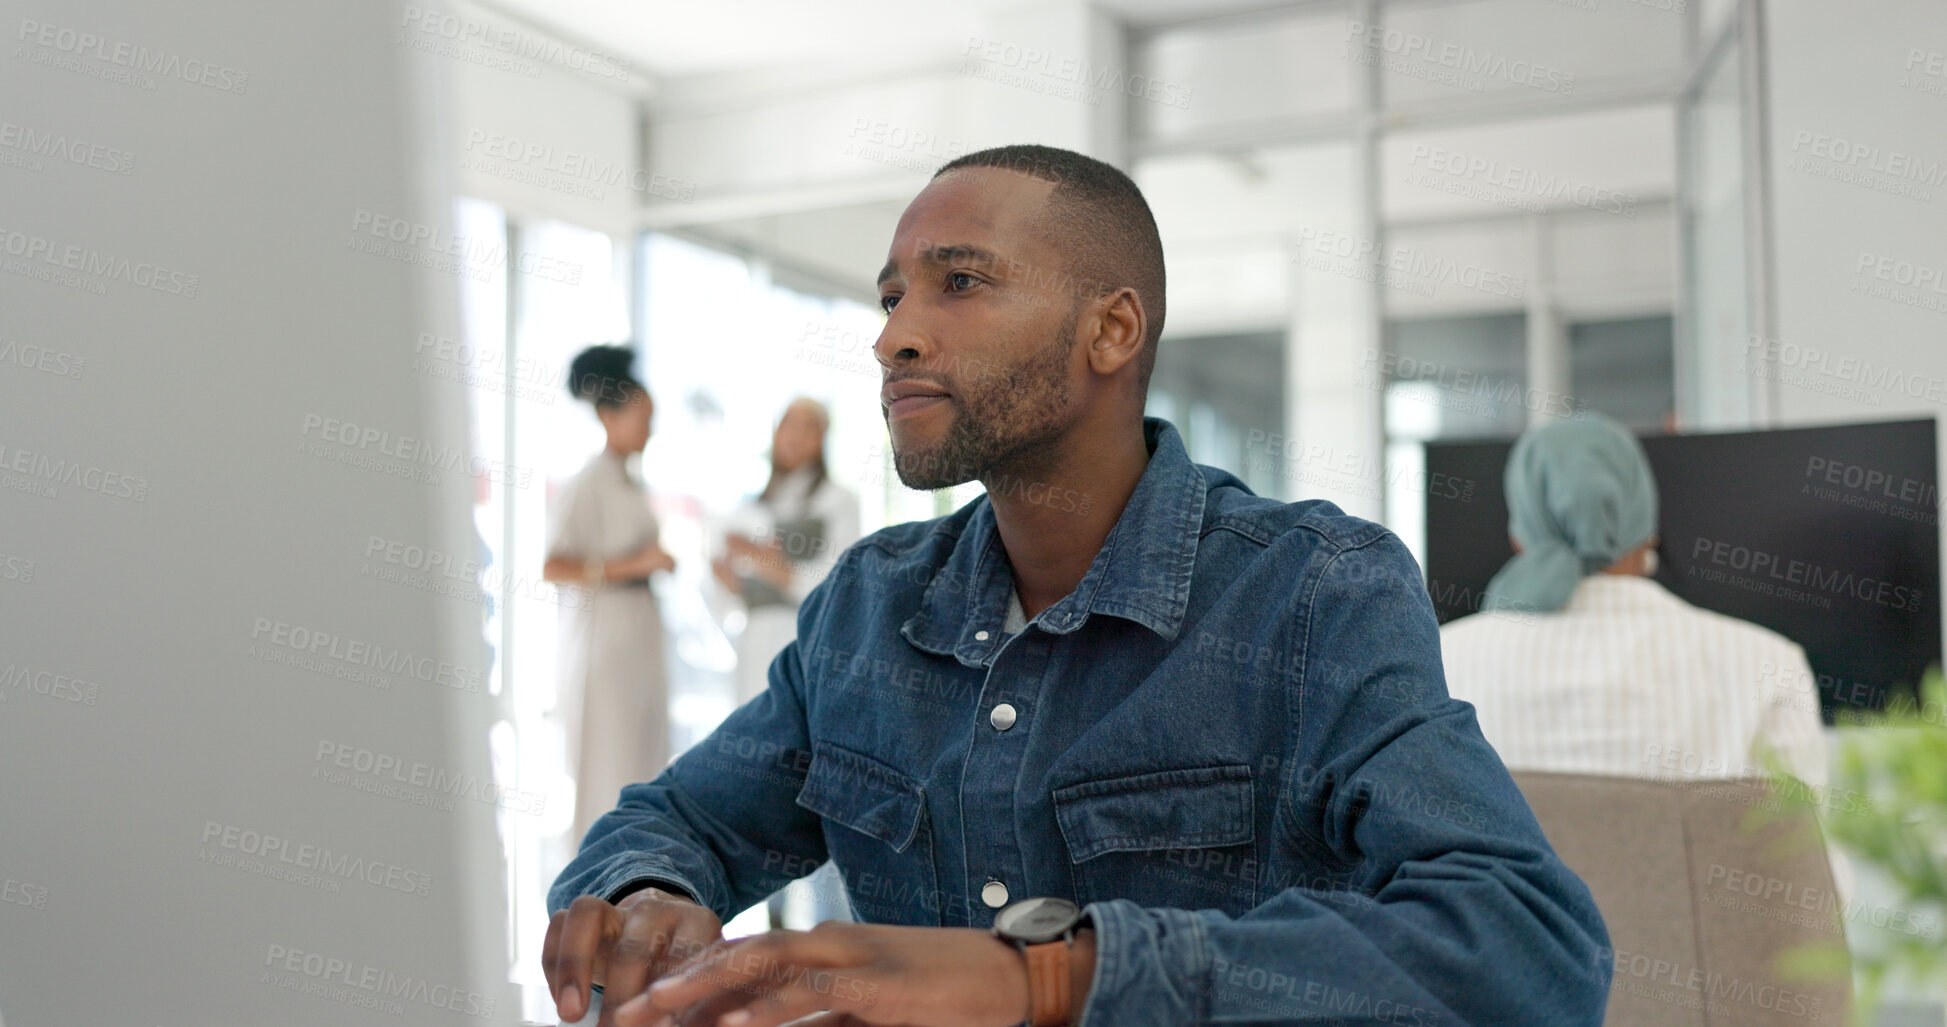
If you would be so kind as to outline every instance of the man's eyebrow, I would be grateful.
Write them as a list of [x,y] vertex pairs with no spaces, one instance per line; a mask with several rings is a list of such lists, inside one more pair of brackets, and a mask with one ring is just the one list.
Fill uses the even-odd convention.
[[[969,244],[948,244],[935,246],[920,251],[915,255],[920,264],[939,265],[958,262],[969,262],[977,264],[995,264],[1000,259],[990,252]],[[899,273],[896,260],[889,260],[878,275],[877,284],[881,285]]]

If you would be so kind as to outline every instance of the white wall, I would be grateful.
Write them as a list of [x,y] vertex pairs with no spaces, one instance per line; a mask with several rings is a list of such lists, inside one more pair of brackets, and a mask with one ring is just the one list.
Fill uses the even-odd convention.
[[[440,61],[455,77],[453,120],[442,126],[454,149],[453,165],[464,193],[498,203],[514,217],[556,219],[629,237],[634,231],[637,208],[658,198],[680,203],[693,193],[693,185],[643,161],[639,100],[651,90],[640,70],[539,32],[467,3],[451,6],[463,40],[467,26],[479,25],[481,34],[513,40],[508,51],[467,46],[471,59]],[[426,32],[422,27],[415,37],[453,47],[447,32]],[[522,52],[557,55],[555,60],[522,58]],[[583,53],[571,63],[563,54]]]
[[[1779,421],[1792,424],[1940,415],[1947,398],[1947,254],[1947,73],[1939,62],[1947,46],[1947,7],[1931,0],[1891,0],[1864,9],[1814,4],[1767,4],[1770,173],[1773,192],[1778,355],[1809,387],[1787,384],[1778,390]],[[1859,175],[1924,191],[1926,199],[1899,195],[1827,175]],[[1929,273],[1932,281],[1900,285],[1900,279]],[[1833,354],[1827,361],[1808,357],[1800,347]],[[1840,160],[1864,147],[1876,151],[1857,160]],[[1908,382],[1917,394],[1879,382]],[[1847,357],[1863,362],[1859,369],[1840,366]],[[1921,54],[1916,70],[1906,68],[1915,50]],[[1898,377],[1876,378],[1882,367]],[[1894,296],[1871,294],[1889,288]]]
[[[469,790],[444,810],[358,788],[395,784],[358,756],[339,768],[330,745],[397,762],[400,794],[441,801],[415,774],[488,778],[487,729],[493,717],[479,607],[368,575],[397,567],[367,556],[374,537],[468,558],[473,479],[461,468],[432,468],[441,451],[464,453],[464,414],[458,387],[412,370],[416,332],[454,335],[454,274],[415,267],[436,255],[426,241],[371,253],[377,216],[446,239],[453,156],[426,154],[432,84],[450,65],[411,46],[402,4],[159,5],[118,0],[24,0],[9,4],[0,91],[0,612],[0,1007],[11,1027],[87,1024],[445,1024],[518,1022],[505,974],[504,907],[491,790]],[[412,662],[377,686],[334,676],[371,667],[296,648],[284,625],[332,634],[341,654],[406,651]],[[374,884],[346,864],[315,869],[322,887],[223,865],[268,834],[287,840],[266,862],[285,867],[344,857],[378,868]],[[389,441],[342,444],[319,437],[326,418],[387,432]],[[501,273],[491,252],[474,250],[460,270]],[[26,129],[80,159],[32,153]],[[346,462],[439,475],[435,485]],[[382,455],[408,437],[436,454]],[[398,1014],[347,1003],[345,997],[397,1002]],[[333,997],[285,986],[323,984],[337,977]],[[481,692],[443,685],[479,677]]]

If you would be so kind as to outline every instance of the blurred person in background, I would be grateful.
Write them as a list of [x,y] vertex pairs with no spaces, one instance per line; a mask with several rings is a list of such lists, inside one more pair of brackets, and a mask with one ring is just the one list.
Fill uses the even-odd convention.
[[805,397],[791,401],[777,424],[773,438],[770,475],[763,490],[734,516],[725,540],[726,553],[712,563],[717,581],[744,602],[748,617],[739,640],[736,679],[738,705],[751,701],[768,686],[768,668],[774,657],[795,638],[798,605],[827,576],[838,555],[861,537],[858,498],[829,478],[825,448],[830,416],[823,404]]
[[[716,579],[743,603],[747,618],[737,643],[736,702],[742,706],[767,689],[771,661],[796,637],[798,608],[810,591],[825,578],[841,553],[860,538],[858,498],[829,478],[825,447],[830,419],[824,404],[801,396],[787,406],[773,433],[770,475],[762,491],[734,515],[725,538],[725,554],[712,561]],[[794,924],[850,918],[837,875],[829,867],[772,895],[767,904],[771,927],[785,927],[787,908]]]
[[1510,453],[1504,481],[1515,555],[1489,582],[1481,612],[1444,625],[1441,640],[1449,693],[1474,704],[1482,731],[1510,769],[1663,779],[1721,779],[1764,776],[1767,749],[1808,785],[1824,788],[1827,766],[1814,680],[1802,647],[1768,629],[1691,605],[1655,582],[1659,491],[1641,444],[1624,426],[1599,414],[1549,424],[1524,434]]
[[558,695],[577,783],[572,837],[580,840],[594,820],[610,809],[624,785],[654,778],[671,757],[663,622],[648,580],[653,573],[672,571],[675,561],[658,545],[658,527],[644,488],[628,465],[647,445],[654,405],[645,386],[633,375],[633,351],[621,346],[592,346],[575,357],[570,368],[569,392],[592,406],[605,432],[605,445],[564,487],[551,510],[544,578],[579,593],[563,605]]

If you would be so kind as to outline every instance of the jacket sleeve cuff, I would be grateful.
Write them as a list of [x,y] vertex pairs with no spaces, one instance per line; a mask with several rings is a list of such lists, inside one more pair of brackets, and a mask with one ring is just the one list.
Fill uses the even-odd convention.
[[[702,892],[674,867],[668,859],[647,853],[629,853],[621,856],[599,874],[583,893],[602,897],[607,901],[615,901],[616,894],[634,884],[652,884],[686,894],[700,905],[709,906]],[[565,908],[577,895],[557,894],[550,896],[550,913]]]
[[641,877],[622,885],[606,895],[607,901],[613,904],[639,891],[646,890],[652,887],[660,891],[677,894],[698,905],[702,904],[692,892],[669,881],[653,877]]
[[1200,920],[1188,910],[1146,909],[1124,899],[1091,904],[1085,908],[1095,932],[1095,964],[1090,989],[1075,1027],[1160,1027],[1203,1022],[1206,988],[1211,960]]

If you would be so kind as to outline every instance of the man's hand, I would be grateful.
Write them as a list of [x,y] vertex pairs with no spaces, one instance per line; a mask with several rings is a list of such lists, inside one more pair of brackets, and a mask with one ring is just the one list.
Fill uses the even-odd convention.
[[681,896],[651,886],[626,896],[616,905],[594,896],[582,896],[552,917],[542,952],[543,969],[563,1021],[578,1021],[589,1009],[589,984],[604,985],[603,1025],[614,1023],[613,1011],[670,969],[692,959],[721,937],[721,921],[712,911]]
[[775,931],[713,946],[660,980],[644,995],[614,1009],[616,1027],[715,1027],[771,1027],[824,1011],[812,1024],[909,1025],[913,1027],[1010,1027],[1023,1021],[1028,1010],[1028,981],[1024,960],[1016,948],[980,929],[924,928],[826,922],[808,932]]

